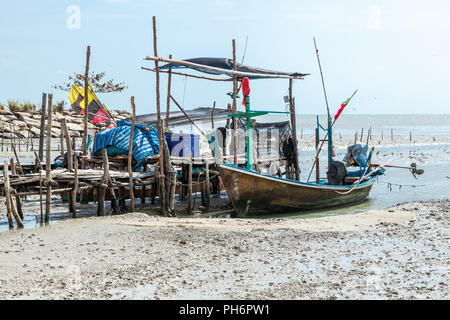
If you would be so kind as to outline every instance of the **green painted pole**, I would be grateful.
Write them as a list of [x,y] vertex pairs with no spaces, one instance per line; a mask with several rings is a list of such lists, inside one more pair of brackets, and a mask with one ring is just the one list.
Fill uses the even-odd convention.
[[246,103],[246,135],[247,155],[247,169],[252,170],[253,170],[253,166],[252,145],[252,131],[251,124],[250,107],[250,97],[248,94],[246,97],[245,95]]
[[331,168],[331,166],[333,159],[333,150],[332,133],[332,126],[333,126],[332,122],[331,117],[328,117],[328,168]]

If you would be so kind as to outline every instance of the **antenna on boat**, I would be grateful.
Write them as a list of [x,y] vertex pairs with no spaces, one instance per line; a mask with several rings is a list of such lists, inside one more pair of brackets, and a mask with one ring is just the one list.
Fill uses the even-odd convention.
[[320,60],[316,43],[315,37],[313,37],[315,48],[317,58],[320,71],[322,84],[327,110],[327,117],[328,129],[327,127],[328,135],[328,168],[330,168],[332,163],[332,156],[333,152],[332,147],[333,149],[332,142],[332,126],[330,113],[329,108],[326,91],[324,81]]
[[248,34],[246,37],[246,40],[243,54],[241,62],[241,64],[243,64],[245,57],[247,48],[248,40]]
[[324,81],[321,65],[320,60],[316,43],[315,37],[313,37],[314,44],[315,46],[315,50],[318,62],[321,78],[323,89],[325,99],[327,110],[327,112],[328,118],[332,118],[330,116],[329,108],[326,91]]

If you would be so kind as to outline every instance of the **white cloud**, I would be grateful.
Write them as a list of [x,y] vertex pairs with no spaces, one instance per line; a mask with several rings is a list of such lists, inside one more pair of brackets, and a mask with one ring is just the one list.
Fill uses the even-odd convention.
[[367,27],[372,30],[380,30],[382,25],[381,18],[381,10],[378,6],[374,5],[370,5],[367,10],[368,16],[366,23]]

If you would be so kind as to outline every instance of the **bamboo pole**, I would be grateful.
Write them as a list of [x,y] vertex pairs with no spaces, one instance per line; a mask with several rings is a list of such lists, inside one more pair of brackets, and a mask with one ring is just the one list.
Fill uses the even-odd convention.
[[[228,78],[223,79],[219,78],[213,78],[184,73],[176,72],[171,69],[169,69],[169,71],[160,70],[159,72],[164,73],[168,73],[170,72],[171,74],[200,79],[202,79],[214,81],[224,81],[228,82],[233,80]],[[156,70],[144,67],[141,67],[142,70],[150,71],[152,72],[156,72]]]
[[[163,142],[164,137],[161,118],[160,105],[160,89],[159,91],[160,78],[158,61],[155,59],[156,79],[156,97],[157,119],[157,128],[159,139],[160,152],[159,163],[160,174],[159,176],[160,182],[159,180],[161,211],[164,216],[166,215],[166,210],[165,187],[164,163],[163,154]],[[153,16],[153,43],[154,53],[155,57],[158,57],[157,48],[156,18],[157,17]]]
[[41,117],[40,135],[39,138],[39,159],[42,163],[43,159],[43,152],[44,138],[45,134],[44,132],[45,126],[46,108],[47,94],[45,93],[44,92],[42,98]]
[[[237,127],[237,118],[233,116],[233,161],[234,165],[237,165],[237,151],[238,139],[237,132],[238,134]],[[237,79],[235,74],[233,72],[233,91],[232,98],[233,96],[232,112],[235,114],[237,111],[236,99],[237,91]],[[232,40],[233,58],[233,71],[236,71],[236,56],[235,39]]]
[[11,201],[9,185],[9,183],[8,162],[6,160],[4,161],[3,172],[5,202],[7,210],[7,215],[9,227],[10,229],[14,228],[11,211]]
[[211,125],[213,131],[214,129],[214,113],[216,105],[216,101],[214,101],[213,106],[211,112]]
[[128,159],[128,168],[129,180],[130,188],[129,186],[130,202],[130,212],[134,212],[135,203],[134,194],[133,176],[132,171],[132,163],[133,141],[134,134],[135,118],[135,107],[134,96],[131,97],[132,117],[132,122],[130,130],[129,144]]
[[49,222],[50,215],[51,209],[51,184],[49,183],[51,179],[51,162],[50,164],[51,156],[51,140],[52,130],[51,132],[52,124],[52,101],[53,95],[49,93],[48,98],[48,103],[47,136],[46,161],[46,203],[45,222]]
[[87,138],[88,116],[88,112],[89,114],[88,107],[88,79],[89,73],[90,51],[90,46],[87,46],[86,57],[85,73],[84,78],[84,87],[85,85],[84,92],[84,107],[85,105],[84,112],[84,129],[82,147],[83,151],[82,156],[83,154],[82,161],[82,169],[85,169],[86,166],[87,152],[86,148],[87,144]]
[[174,96],[170,96],[172,100],[189,121],[198,129],[201,134],[207,138],[206,134],[202,131],[200,127],[195,123],[185,111],[173,97]]
[[[166,113],[165,126],[165,131],[168,131],[169,129],[170,111],[170,104],[171,86],[172,71],[173,70],[169,69],[168,74],[168,80],[167,99]],[[169,59],[172,59],[172,55],[169,55]]]

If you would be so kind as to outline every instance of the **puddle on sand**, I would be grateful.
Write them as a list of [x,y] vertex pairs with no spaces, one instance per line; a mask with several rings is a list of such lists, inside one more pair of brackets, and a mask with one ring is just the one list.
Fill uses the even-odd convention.
[[[46,225],[51,224],[57,223],[57,221],[53,219],[52,219],[47,223],[40,222],[40,218],[39,215],[28,215],[24,217],[23,221],[24,225],[24,229],[35,229]],[[1,219],[0,220],[0,232],[4,231],[9,230],[8,218],[3,218]],[[14,219],[13,217],[14,229],[20,229],[22,228],[18,228]]]

